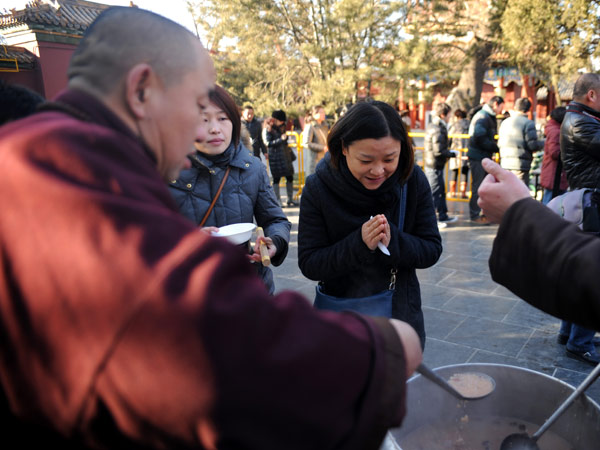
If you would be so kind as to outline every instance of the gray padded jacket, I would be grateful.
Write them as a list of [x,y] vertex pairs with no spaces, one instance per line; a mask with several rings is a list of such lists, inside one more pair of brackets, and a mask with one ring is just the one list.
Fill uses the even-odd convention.
[[[229,152],[231,171],[220,195],[204,226],[223,226],[235,223],[254,222],[264,229],[265,236],[270,237],[277,248],[277,253],[272,259],[273,265],[281,265],[287,254],[291,225],[276,199],[265,168],[262,162],[240,143],[237,147],[231,145],[225,152]],[[197,151],[192,160],[192,167],[182,171],[179,178],[171,182],[169,187],[181,213],[196,224],[200,223],[220,185],[226,170],[226,165],[215,163]],[[274,290],[273,277],[270,269],[257,263],[257,269],[272,294]]]
[[502,167],[508,170],[525,171],[529,171],[533,157],[533,153],[542,149],[545,141],[537,139],[537,134],[534,122],[528,118],[525,114],[516,112],[508,118],[503,121],[500,127],[498,144],[500,152],[501,162]]

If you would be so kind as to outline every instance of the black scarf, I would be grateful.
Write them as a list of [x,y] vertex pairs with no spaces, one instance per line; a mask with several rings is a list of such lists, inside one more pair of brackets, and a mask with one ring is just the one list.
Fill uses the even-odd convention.
[[197,158],[201,161],[203,158],[207,161],[220,168],[226,168],[230,163],[235,151],[235,146],[232,141],[227,148],[223,153],[215,155],[206,154],[198,150],[196,154],[191,158]]
[[378,188],[374,190],[370,190],[364,187],[352,174],[347,165],[346,159],[343,155],[339,161],[339,169],[335,169],[331,163],[330,153],[326,153],[322,161],[317,165],[316,174],[329,189],[334,192],[341,202],[347,204],[357,213],[371,216],[382,213],[394,211],[395,207],[399,200],[400,184],[400,167]]

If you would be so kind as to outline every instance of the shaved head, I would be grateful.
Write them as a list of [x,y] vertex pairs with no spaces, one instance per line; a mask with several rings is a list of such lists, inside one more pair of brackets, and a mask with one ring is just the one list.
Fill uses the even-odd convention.
[[195,48],[199,40],[185,28],[170,20],[148,11],[131,7],[112,7],[103,12],[89,28],[73,55],[67,74],[70,87],[83,87],[104,94],[112,93],[129,70],[137,64],[144,63],[150,65],[166,86],[179,82],[184,75],[198,66],[200,62]]
[[209,101],[209,95],[214,86],[215,74],[213,63],[207,51],[193,34],[174,22],[151,12],[131,7],[112,7],[102,13],[89,28],[73,55],[67,74],[69,79],[68,88],[82,91],[96,98],[122,121],[155,156],[157,169],[165,181],[177,178],[180,170],[189,165],[188,155],[195,153],[194,142],[201,142],[205,137],[203,122],[203,111]]
[[585,97],[590,90],[594,90],[600,93],[600,75],[593,73],[585,73],[580,76],[577,80],[574,86],[573,91],[573,99],[580,102],[585,99]]

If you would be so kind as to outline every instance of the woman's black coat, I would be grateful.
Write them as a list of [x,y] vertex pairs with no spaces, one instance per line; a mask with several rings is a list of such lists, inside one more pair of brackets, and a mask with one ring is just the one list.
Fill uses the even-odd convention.
[[[429,267],[436,263],[442,252],[442,245],[433,204],[431,191],[425,175],[419,167],[415,167],[405,186],[407,193],[404,228],[401,232],[397,229],[400,203],[397,198],[393,204],[384,205],[373,202],[371,206],[359,206],[349,193],[353,191],[345,185],[347,180],[329,163],[330,159],[328,154],[318,165],[316,173],[308,177],[302,194],[299,223],[298,246],[299,267],[304,275],[310,279],[324,282],[321,289],[328,294],[343,297],[361,297],[382,291],[388,287],[390,280],[390,270],[395,266],[398,271],[393,304],[392,317],[406,321],[414,327],[424,344],[425,336],[419,284],[415,269]],[[361,227],[370,217],[381,213],[385,214],[391,227],[390,257],[377,250],[373,252],[364,243],[361,236]],[[397,183],[393,188],[399,198],[400,187]]]
[[272,178],[277,179],[294,175],[294,170],[291,158],[291,150],[289,148],[286,140],[282,139],[284,131],[274,125],[270,130],[266,128],[263,131],[263,139],[268,149],[268,160]]

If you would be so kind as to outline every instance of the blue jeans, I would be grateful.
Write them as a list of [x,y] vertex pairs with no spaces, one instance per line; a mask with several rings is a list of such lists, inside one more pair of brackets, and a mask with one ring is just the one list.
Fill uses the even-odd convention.
[[595,353],[595,346],[591,343],[595,335],[595,330],[590,330],[570,322],[562,321],[559,334],[565,336],[570,336],[566,345],[568,350],[579,352],[588,352]]
[[443,169],[439,169],[425,168],[425,173],[430,185],[433,197],[433,202],[439,218],[441,220],[447,219],[448,215],[448,211],[446,203],[445,192],[445,186],[443,174]]

